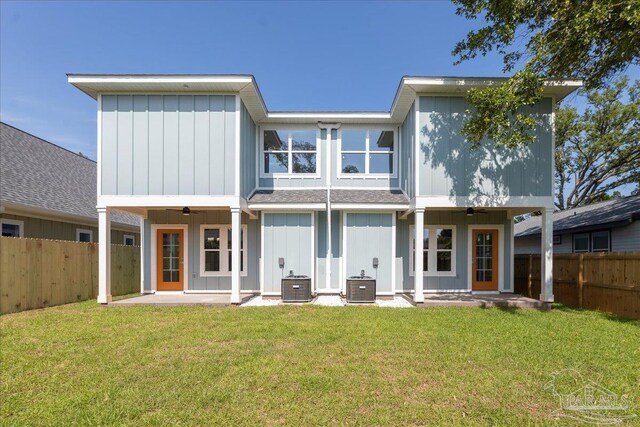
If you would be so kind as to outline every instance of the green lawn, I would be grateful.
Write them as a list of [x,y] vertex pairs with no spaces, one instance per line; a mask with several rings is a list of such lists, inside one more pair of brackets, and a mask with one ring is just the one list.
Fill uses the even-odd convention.
[[616,393],[629,395],[632,412],[640,415],[640,322],[624,321],[593,312],[571,310],[560,307],[548,312],[470,308],[390,309],[371,307],[330,308],[310,306],[249,308],[178,307],[174,308],[132,307],[100,307],[91,301],[1,317],[0,425],[428,425],[449,424],[480,425],[570,425],[572,420],[549,416],[559,406],[545,386],[553,372],[570,367]]

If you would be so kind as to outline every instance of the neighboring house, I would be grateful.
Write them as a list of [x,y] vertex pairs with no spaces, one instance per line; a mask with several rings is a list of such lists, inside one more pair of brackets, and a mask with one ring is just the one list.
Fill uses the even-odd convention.
[[[573,209],[557,212],[553,214],[554,227],[553,246],[554,252],[565,253],[640,251],[640,195],[637,195],[603,202]],[[541,217],[533,216],[515,225],[515,254],[530,254],[541,253]]]
[[[98,207],[101,234],[110,232],[110,210],[116,207],[144,217],[142,293],[167,291],[229,293],[232,303],[239,303],[241,292],[280,295],[280,280],[289,273],[311,276],[313,291],[319,294],[344,292],[347,277],[364,273],[377,278],[377,295],[412,293],[415,302],[423,302],[425,292],[513,292],[513,216],[532,211],[543,210],[547,256],[543,258],[543,301],[552,301],[553,124],[553,106],[582,84],[578,81],[546,82],[543,100],[524,111],[541,119],[535,144],[510,150],[486,141],[479,150],[471,150],[461,134],[467,89],[495,84],[502,79],[403,77],[389,112],[272,112],[267,109],[252,75],[70,75],[67,81],[97,101],[98,145]],[[100,244],[99,303],[110,301],[109,247]]]
[[[0,123],[0,224],[2,236],[22,237],[93,242],[98,242],[98,216],[96,210],[96,162],[41,139],[4,123]],[[139,219],[134,215],[124,212],[114,212],[110,243],[119,244],[140,245],[139,226]]]

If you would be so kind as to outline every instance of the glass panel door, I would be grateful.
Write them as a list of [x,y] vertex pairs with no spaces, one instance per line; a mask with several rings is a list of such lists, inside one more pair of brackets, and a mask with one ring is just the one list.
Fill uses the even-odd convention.
[[183,290],[183,236],[184,231],[180,229],[169,230],[165,229],[157,230],[157,291],[179,291]]
[[473,230],[472,263],[472,290],[498,290],[498,230]]

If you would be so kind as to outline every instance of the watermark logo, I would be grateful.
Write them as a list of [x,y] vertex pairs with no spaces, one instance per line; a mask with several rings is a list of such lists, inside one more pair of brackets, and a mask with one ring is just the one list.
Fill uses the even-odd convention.
[[552,373],[551,380],[545,385],[545,389],[552,393],[558,402],[559,408],[551,414],[555,417],[567,417],[587,423],[605,425],[620,424],[636,417],[635,414],[630,413],[630,403],[627,395],[619,395],[605,388],[592,380],[584,378],[580,373],[572,369],[568,369]]

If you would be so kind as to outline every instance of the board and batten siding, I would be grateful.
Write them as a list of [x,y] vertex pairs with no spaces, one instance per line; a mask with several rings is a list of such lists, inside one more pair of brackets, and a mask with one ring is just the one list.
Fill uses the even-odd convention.
[[251,195],[256,186],[256,176],[258,172],[257,157],[257,127],[245,106],[241,101],[240,121],[241,119],[240,132],[240,178],[241,196],[247,198]]
[[[393,289],[392,270],[393,256],[392,251],[393,229],[393,214],[385,213],[347,213],[345,230],[346,234],[345,269],[345,279],[351,276],[359,276],[364,269],[365,275],[376,278],[376,293],[390,293],[396,291]],[[373,268],[373,257],[378,257],[379,264],[377,269]]]
[[[312,247],[314,232],[312,213],[263,213],[264,252],[263,257],[264,280],[263,287],[265,293],[281,293],[281,279],[291,271],[296,275],[313,276],[313,263],[315,263],[315,255]],[[278,259],[284,257],[284,269],[280,269]]]
[[401,127],[400,149],[401,155],[399,165],[402,171],[401,176],[401,187],[410,199],[415,196],[415,175],[414,171],[415,167],[415,144],[415,103],[413,103]]
[[235,190],[236,95],[101,95],[101,195],[233,195]]
[[[425,211],[425,225],[452,225],[456,227],[456,275],[452,277],[444,277],[424,276],[424,291],[466,291],[468,287],[468,229],[474,225],[504,225],[504,234],[498,237],[503,241],[504,253],[499,254],[503,262],[504,270],[504,290],[512,293],[511,272],[510,221],[506,216],[506,212],[493,211],[482,214],[478,213],[472,217],[467,217],[463,211]],[[411,255],[410,244],[412,237],[410,233],[414,224],[415,215],[411,215],[405,220],[398,220],[396,224],[397,235],[396,248],[396,286],[398,291],[403,290],[407,292],[414,290],[414,277],[410,269],[411,264],[409,259]]]
[[[316,231],[317,245],[317,272],[318,288],[322,289],[326,288],[327,260],[327,215],[326,211],[317,211]],[[332,246],[331,273],[331,280],[330,289],[337,290],[341,288],[340,277],[340,266],[342,250],[341,232],[342,228],[342,216],[340,211],[332,211],[331,215],[332,227],[332,234],[331,238]]]
[[546,98],[534,106],[525,108],[525,112],[539,118],[542,124],[535,129],[536,143],[514,149],[498,147],[492,142],[485,139],[478,150],[471,149],[461,132],[465,119],[465,110],[471,107],[463,96],[420,96],[419,103],[420,136],[419,134],[420,152],[419,190],[422,196],[438,195],[449,196],[552,196],[552,165],[553,157],[551,123],[552,99]]

